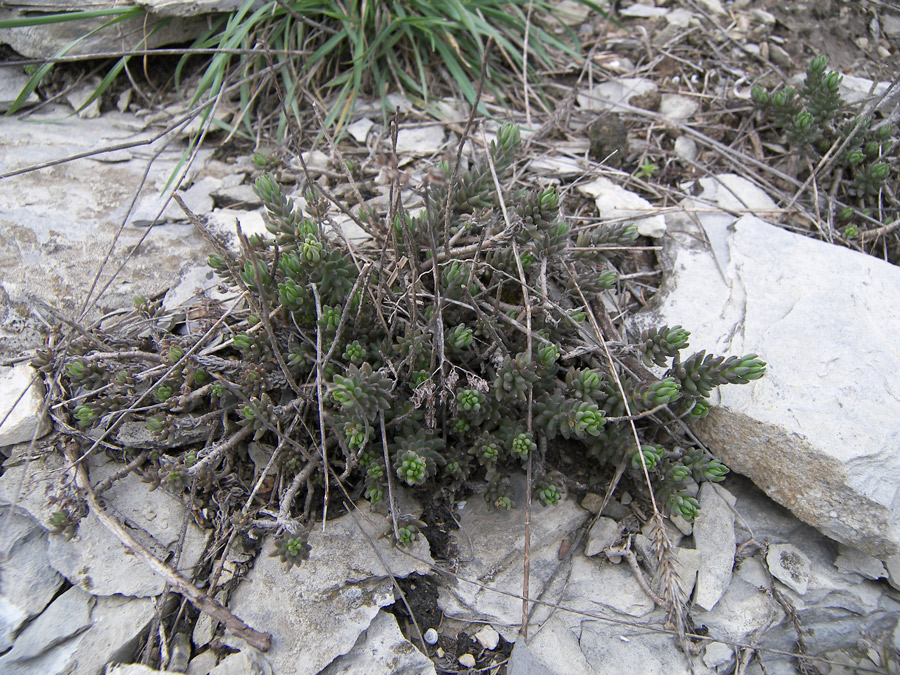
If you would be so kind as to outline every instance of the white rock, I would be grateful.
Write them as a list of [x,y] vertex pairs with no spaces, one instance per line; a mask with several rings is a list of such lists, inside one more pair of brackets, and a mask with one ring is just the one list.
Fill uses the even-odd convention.
[[890,585],[895,589],[900,590],[900,555],[895,555],[885,559],[885,566],[889,575],[888,578]]
[[[134,4],[144,7],[154,15],[169,17],[187,17],[205,14],[213,14],[233,12],[241,8],[245,3],[239,0],[138,0]],[[254,5],[254,9],[258,9],[261,3],[257,1]]]
[[697,0],[699,4],[712,14],[720,15],[725,15],[726,13],[724,8],[721,3],[721,0]]
[[[521,616],[521,600],[496,593],[492,589],[510,592],[517,595],[521,593],[522,554],[524,543],[524,509],[520,507],[509,511],[497,511],[481,498],[469,499],[459,518],[462,532],[454,534],[458,546],[472,552],[470,560],[460,563],[459,576],[476,579],[489,587],[485,589],[464,583],[452,583],[439,589],[439,604],[444,612],[462,620],[487,621],[507,639],[513,641]],[[570,500],[564,500],[554,508],[545,510],[531,522],[531,583],[539,587],[548,580],[559,563],[558,555],[560,543],[585,521],[588,514]],[[511,495],[516,505],[524,502],[525,485],[524,474],[513,474],[511,478]]]
[[[840,93],[845,102],[849,104],[857,103],[873,96],[877,97],[890,87],[890,82],[880,82],[876,83],[869,79],[851,75],[844,75],[840,85]],[[879,106],[880,110],[892,105],[893,97],[887,97]]]
[[237,652],[229,655],[210,671],[208,675],[277,675],[263,653],[251,647],[245,646]]
[[51,601],[64,580],[50,567],[47,552],[47,533],[30,517],[17,508],[10,516],[8,507],[0,510],[0,520],[4,525],[0,550],[3,555],[2,593],[0,597],[0,651],[6,651],[12,645],[13,639],[25,622],[38,615]]
[[707,611],[711,610],[719,600],[731,582],[736,547],[734,527],[734,497],[720,486],[710,482],[702,484],[700,495],[700,512],[694,523],[693,532],[696,548],[701,557],[694,602]]
[[358,143],[365,144],[370,131],[374,125],[374,122],[368,118],[361,118],[347,127],[347,131]]
[[472,654],[467,653],[462,655],[458,658],[459,664],[465,668],[474,668],[476,664],[476,660]]
[[694,162],[696,159],[698,152],[697,144],[694,140],[686,136],[680,136],[675,140],[674,147],[674,151],[677,156],[689,163]]
[[134,663],[130,664],[117,664],[109,665],[104,671],[104,675],[173,675],[178,671],[162,670],[158,670],[141,664]]
[[474,635],[475,639],[486,649],[491,651],[497,648],[500,638],[499,633],[489,625],[486,625]]
[[362,634],[354,647],[346,654],[339,657],[320,673],[323,675],[392,675],[397,672],[406,675],[435,675],[435,668],[433,662],[404,637],[400,630],[395,616],[380,610],[366,631]]
[[215,653],[211,648],[201,652],[192,658],[188,664],[187,675],[208,675],[215,667],[217,663],[217,657]]
[[[701,567],[703,556],[701,552],[695,549],[676,548],[674,557],[675,565],[674,569],[680,581],[681,588],[686,598],[691,596],[695,587],[697,579],[697,574]],[[662,582],[658,590],[663,591]]]
[[[29,81],[29,76],[18,66],[0,65],[0,112],[4,112],[8,110]],[[24,105],[25,107],[33,105],[41,100],[33,91],[25,98]]]
[[881,561],[874,557],[849,547],[841,546],[839,554],[834,563],[839,570],[858,574],[868,579],[877,580],[887,577],[888,573],[884,565]]
[[668,119],[675,121],[679,121],[689,119],[696,113],[699,108],[699,104],[695,101],[687,97],[675,94],[665,94],[661,97],[659,113]]
[[267,538],[252,570],[232,594],[229,609],[253,627],[273,634],[272,648],[265,654],[275,673],[314,674],[351,649],[382,607],[394,602],[393,588],[386,569],[371,548],[373,541],[386,567],[397,577],[428,572],[429,567],[416,559],[430,560],[427,541],[420,536],[409,551],[391,548],[388,538],[378,538],[390,524],[386,519],[373,513],[362,503],[360,512],[327,522],[324,534],[320,525],[316,527],[309,534],[310,558],[288,570],[278,557],[269,557],[274,550],[272,538]]
[[[149,597],[159,595],[165,587],[165,579],[153,573],[140,558],[129,553],[125,547],[115,539],[94,514],[90,513],[79,523],[77,535],[70,541],[57,537],[51,538],[48,550],[52,566],[73,583],[96,595],[121,595],[135,597]],[[177,498],[163,490],[149,492],[139,476],[133,473],[117,481],[102,496],[119,514],[147,532],[152,540],[135,529],[131,533],[160,558],[165,558],[168,550],[174,550],[181,538],[184,507]],[[207,534],[189,521],[179,569],[188,577],[204,552]],[[97,482],[121,467],[117,462],[91,466],[91,480]]]
[[43,654],[53,647],[86,630],[91,624],[90,615],[95,599],[76,586],[71,588],[57,598],[33,621],[17,636],[12,649],[0,658],[0,671],[11,664],[31,660]]
[[598,84],[588,91],[578,94],[576,99],[579,106],[587,110],[596,112],[615,109],[624,103],[628,103],[632,97],[641,95],[657,90],[657,85],[648,79],[640,78],[621,78]]
[[35,437],[40,439],[50,431],[51,425],[47,415],[41,416],[44,400],[44,383],[38,372],[27,363],[23,363],[10,368],[0,368],[0,423],[0,447],[29,442]]
[[617,539],[620,531],[618,523],[610,518],[600,517],[593,525],[589,531],[585,551],[585,555],[589,557],[595,556],[607,548],[613,545]]
[[656,7],[637,3],[618,11],[621,16],[632,18],[655,18],[664,16],[670,11],[662,7]]
[[100,77],[92,77],[68,91],[65,96],[66,100],[75,112],[82,118],[96,118],[100,116],[100,105],[101,97],[94,98],[89,104],[88,101],[100,84]]
[[[799,518],[841,542],[875,556],[893,555],[900,544],[900,515],[894,507],[900,494],[900,456],[896,451],[900,430],[889,422],[900,407],[900,387],[891,375],[900,371],[900,357],[892,337],[900,333],[900,275],[896,267],[870,257],[773,227],[755,217],[700,213],[700,229],[687,214],[670,214],[662,259],[667,278],[652,310],[635,320],[634,327],[683,324],[691,331],[691,348],[725,355],[757,353],[768,363],[767,376],[751,384],[722,387],[712,393],[712,413],[694,428],[725,464],[748,477]],[[768,198],[744,186],[733,191],[719,188],[715,200],[743,208],[773,207]],[[687,205],[702,207],[703,202],[689,200]]]
[[776,17],[772,13],[760,8],[754,8],[752,11],[753,16],[760,22],[765,25],[770,26],[774,25],[776,21]]
[[900,37],[900,15],[886,13],[881,15],[882,29],[885,35],[890,38],[896,38]]
[[774,544],[769,546],[768,552],[766,556],[766,561],[771,575],[800,595],[804,595],[807,591],[810,577],[810,560],[804,553],[791,544]]
[[228,209],[218,209],[208,216],[208,224],[212,230],[223,237],[233,252],[238,252],[240,247],[236,234],[235,226],[236,222],[240,224],[240,229],[248,238],[254,235],[260,235],[264,236],[269,234],[266,228],[262,209],[247,211]]
[[580,175],[584,173],[585,169],[579,160],[574,158],[562,156],[548,156],[534,159],[529,162],[529,168],[536,172],[545,173],[555,176],[565,176]]
[[679,28],[687,28],[695,16],[693,12],[684,8],[676,8],[668,11],[665,18],[669,25]]
[[732,647],[720,642],[714,641],[707,643],[704,653],[703,661],[706,666],[712,668],[716,668],[730,664],[734,659],[734,651]]
[[415,127],[401,128],[398,133],[396,149],[398,154],[411,154],[419,156],[434,154],[442,149],[445,139],[444,125],[424,125]]
[[640,235],[657,238],[664,235],[666,227],[666,221],[662,215],[653,213],[653,207],[648,201],[636,194],[624,189],[605,177],[601,177],[589,183],[579,185],[579,190],[595,199],[601,219],[619,221],[623,219],[634,220]]
[[591,11],[589,6],[576,0],[560,0],[554,3],[554,13],[563,22],[570,26],[579,26],[587,19]]
[[302,163],[298,158],[294,158],[291,162],[292,167],[302,172],[304,163],[308,171],[312,174],[316,175],[328,170],[331,165],[331,157],[326,153],[319,150],[312,150],[301,153]]

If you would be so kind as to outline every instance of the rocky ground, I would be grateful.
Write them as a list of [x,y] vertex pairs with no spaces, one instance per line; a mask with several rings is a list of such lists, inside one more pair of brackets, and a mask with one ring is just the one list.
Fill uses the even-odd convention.
[[[687,658],[661,598],[667,573],[653,549],[647,497],[639,483],[624,482],[601,512],[605,483],[585,480],[556,509],[536,507],[531,523],[528,634],[522,628],[524,509],[497,513],[478,494],[446,506],[425,493],[403,495],[403,510],[427,521],[430,532],[410,549],[393,548],[380,536],[389,520],[365,503],[313,530],[311,559],[286,572],[269,539],[232,541],[224,557],[183,502],[128,475],[103,494],[107,510],[142,549],[215,597],[253,630],[271,635],[271,645],[191,606],[136,548],[115,540],[107,523],[89,514],[70,537],[48,533],[67,467],[42,411],[42,391],[27,363],[51,327],[126,316],[136,295],[160,298],[166,310],[183,317],[219,289],[205,261],[209,248],[163,191],[188,146],[189,130],[175,128],[187,108],[173,100],[151,107],[128,101],[125,92],[75,117],[80,88],[0,122],[0,355],[5,358],[0,395],[0,448],[6,457],[1,478],[0,673],[145,673],[157,668],[190,673],[516,673],[900,673],[900,548],[898,390],[900,315],[896,228],[851,240],[814,204],[797,163],[757,132],[749,99],[750,84],[798,75],[817,51],[844,73],[844,98],[887,92],[880,115],[898,118],[896,53],[900,47],[900,15],[883,2],[677,1],[618,5],[619,26],[592,16],[572,16],[591,55],[591,69],[570,68],[556,77],[559,107],[506,113],[522,125],[528,145],[520,166],[526,180],[561,185],[565,212],[579,217],[636,219],[646,248],[620,293],[621,307],[638,307],[616,326],[632,334],[649,324],[682,324],[692,331],[691,347],[725,354],[757,352],[769,363],[765,379],[716,394],[716,408],[693,432],[734,471],[726,481],[700,490],[701,515],[693,525],[676,518],[667,523],[677,573],[689,602],[685,623]],[[260,203],[250,187],[261,168],[251,161],[252,148],[211,132],[185,169],[179,194],[223,236],[263,231]],[[405,106],[396,149],[403,180],[414,186],[457,143],[466,121],[465,107],[448,98],[432,117]],[[339,148],[356,164],[369,206],[385,211],[391,143],[377,107],[359,109]],[[339,196],[350,197],[335,151],[312,142],[301,150],[309,170]],[[0,103],[13,99],[23,79],[20,70],[1,65]],[[268,147],[285,181],[302,173],[295,153]],[[86,468],[95,486],[120,466],[98,454]],[[471,136],[477,141],[498,127],[485,120]],[[350,238],[362,236],[335,213]],[[884,208],[897,213],[893,193]]]

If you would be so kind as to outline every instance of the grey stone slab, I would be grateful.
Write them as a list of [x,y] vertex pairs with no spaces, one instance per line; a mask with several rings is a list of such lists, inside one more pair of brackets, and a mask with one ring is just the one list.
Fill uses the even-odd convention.
[[310,559],[288,570],[278,557],[270,557],[275,548],[271,538],[266,541],[253,568],[232,596],[228,607],[252,627],[272,634],[272,648],[264,655],[276,673],[292,672],[298,675],[317,673],[339,656],[348,652],[382,607],[394,602],[393,588],[386,570],[372,549],[370,542],[374,543],[386,565],[395,576],[403,577],[413,573],[428,573],[429,567],[415,558],[431,561],[424,536],[417,539],[408,555],[396,548],[391,548],[387,539],[379,537],[390,524],[385,517],[373,514],[366,509],[354,517],[348,514],[327,523],[324,532],[317,526],[309,535]]
[[50,419],[43,413],[44,395],[45,389],[42,378],[35,369],[25,363],[8,368],[0,368],[0,447],[21,443],[30,443],[33,437],[39,439],[48,433],[51,428]]
[[[896,267],[862,254],[785,231],[750,215],[713,214],[701,217],[702,228],[698,228],[687,213],[669,216],[662,257],[667,279],[651,310],[635,321],[634,327],[682,324],[691,331],[691,349],[726,354],[758,353],[769,364],[766,377],[747,385],[722,387],[712,393],[712,413],[696,426],[699,435],[731,469],[747,475],[772,498],[827,535],[871,555],[892,555],[900,544],[900,513],[894,507],[900,494],[900,455],[896,452],[900,431],[893,411],[900,408],[900,388],[890,374],[900,371],[900,354],[894,349],[892,336],[900,332],[900,274]],[[770,200],[758,199],[751,184],[728,177],[714,198],[748,210],[767,206]]]

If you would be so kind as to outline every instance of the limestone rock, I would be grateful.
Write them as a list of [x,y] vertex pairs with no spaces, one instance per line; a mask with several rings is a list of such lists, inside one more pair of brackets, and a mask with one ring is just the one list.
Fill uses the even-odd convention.
[[[29,80],[29,77],[20,66],[10,66],[2,65],[0,68],[0,112],[6,112],[17,98]],[[24,104],[26,106],[34,105],[41,99],[33,92],[26,97]]]
[[[667,277],[653,308],[634,321],[635,330],[649,325],[680,324],[691,330],[691,348],[725,355],[757,353],[769,364],[766,377],[747,385],[722,387],[713,393],[711,414],[695,426],[700,438],[733,470],[747,475],[772,498],[827,535],[871,555],[892,555],[900,545],[900,513],[894,507],[900,493],[900,456],[896,452],[900,428],[890,423],[900,405],[900,391],[892,375],[900,370],[900,354],[893,347],[893,336],[900,333],[900,273],[895,267],[871,257],[781,230],[749,215],[700,214],[701,228],[692,224],[692,215],[670,214],[662,258]],[[721,190],[717,200],[757,208],[771,201],[755,197],[753,185],[729,178],[729,190]]]
[[810,573],[810,562],[808,557],[801,551],[791,544],[772,544],[769,548],[766,558],[767,564],[772,575],[780,581],[800,595],[804,595],[808,588]]
[[621,78],[597,84],[588,91],[578,94],[576,99],[579,106],[590,111],[600,111],[621,108],[623,104],[629,103],[630,99],[636,96],[642,96],[648,93],[657,91],[657,85],[648,79],[640,78]]
[[401,633],[395,617],[381,610],[375,617],[366,631],[362,634],[354,647],[346,654],[339,657],[322,671],[321,675],[391,675],[396,672],[406,675],[435,675],[434,663],[414,647]]
[[[524,543],[524,510],[521,506],[510,511],[497,511],[479,496],[472,496],[458,516],[462,532],[455,535],[461,550],[468,550],[471,541],[471,559],[460,564],[459,575],[475,579],[491,588],[521,594],[522,554]],[[506,638],[512,641],[521,618],[521,600],[464,583],[452,582],[439,589],[439,604],[444,612],[461,619],[487,620]],[[531,587],[539,587],[550,578],[559,563],[559,543],[585,521],[587,514],[569,499],[552,508],[544,510],[531,522]],[[525,488],[524,474],[514,474],[510,482],[514,503],[523,504]]]
[[614,544],[619,535],[620,530],[618,524],[610,518],[600,517],[594,524],[589,531],[586,545],[585,554],[589,557],[597,555],[605,549]]
[[94,603],[94,598],[77,587],[72,587],[53,601],[45,610],[18,635],[12,649],[0,658],[0,672],[11,664],[27,662],[43,654],[55,646],[82,632],[91,626],[90,614]]
[[[63,49],[68,49],[68,55],[116,52],[126,52],[133,49],[150,49],[168,44],[191,42],[207,28],[207,22],[199,17],[188,20],[164,21],[164,17],[151,14],[146,16],[140,15],[120,22],[103,30],[97,30],[110,20],[109,16],[40,25],[0,29],[0,44],[7,44],[18,53],[28,58],[51,58]],[[54,12],[78,11],[88,9],[83,2],[75,0],[56,0],[51,7]],[[27,5],[18,9],[7,9],[5,4],[0,16],[4,19],[22,18],[28,16],[32,8]],[[90,9],[112,8],[114,3],[94,3]],[[194,3],[181,3],[186,7]]]
[[0,523],[4,524],[3,537],[0,550],[3,554],[3,565],[0,592],[0,651],[6,651],[12,644],[13,638],[23,624],[39,614],[48,605],[63,582],[63,578],[50,567],[47,552],[47,534],[32,518],[24,514],[22,509],[15,509],[12,515],[8,513],[9,506],[0,510]]
[[252,627],[272,634],[272,647],[264,656],[276,673],[314,674],[351,649],[382,607],[394,602],[393,588],[387,572],[370,546],[373,541],[390,572],[399,578],[414,573],[427,573],[430,569],[415,558],[430,560],[427,543],[423,536],[418,538],[409,553],[390,547],[388,539],[379,537],[390,523],[384,518],[365,509],[358,513],[348,514],[327,523],[324,534],[319,526],[310,532],[311,557],[299,566],[289,569],[276,557],[269,557],[275,548],[271,538],[267,539],[252,570],[233,594],[228,607]]
[[666,227],[665,218],[661,215],[653,213],[653,209],[648,201],[636,194],[622,188],[607,178],[601,177],[589,183],[580,185],[579,190],[595,199],[601,219],[620,222],[624,219],[634,221],[640,234],[646,236],[658,238],[664,235]]
[[[129,553],[125,547],[112,537],[104,525],[91,513],[79,523],[77,535],[69,542],[60,537],[51,539],[49,550],[52,566],[74,583],[80,584],[86,591],[99,595],[122,595],[136,597],[149,597],[161,594],[166,584],[163,578],[152,573],[141,559]],[[103,495],[105,501],[113,506],[119,516],[127,519],[140,529],[130,529],[132,535],[160,559],[167,559],[169,551],[174,551],[180,540],[184,518],[184,507],[178,499],[163,490],[157,490],[151,493],[137,475],[131,474],[119,480]],[[184,546],[179,567],[183,574],[191,576],[191,570],[198,562],[204,550],[207,535],[192,522],[188,522]],[[110,462],[99,466],[92,466],[91,481],[96,482],[120,468],[120,464]]]
[[33,437],[40,438],[48,433],[51,427],[49,419],[46,415],[41,415],[44,402],[44,383],[38,372],[26,363],[9,368],[0,368],[0,447],[30,442]]
[[875,580],[887,577],[888,573],[883,563],[874,557],[848,547],[842,547],[840,555],[836,559],[834,564],[839,570],[858,574],[869,579]]
[[733,511],[734,497],[723,488],[707,481],[702,485],[700,493],[700,513],[697,517],[693,529],[693,534],[700,561],[694,602],[707,611],[713,608],[730,584],[736,548]]

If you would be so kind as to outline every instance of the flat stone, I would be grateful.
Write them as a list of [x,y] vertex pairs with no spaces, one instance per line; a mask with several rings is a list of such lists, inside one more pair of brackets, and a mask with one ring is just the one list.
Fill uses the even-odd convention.
[[707,482],[702,485],[700,493],[700,512],[694,523],[693,532],[696,548],[700,555],[701,559],[694,602],[707,611],[711,610],[721,597],[731,582],[736,547],[734,526],[733,497],[723,487]]
[[837,568],[842,571],[856,573],[868,579],[877,580],[887,577],[888,573],[883,562],[874,557],[851,548],[847,547],[841,547],[841,551],[834,563]]
[[104,671],[104,675],[174,675],[179,671],[163,670],[159,670],[140,664],[133,663],[131,664],[119,664],[109,665]]
[[374,125],[373,120],[366,118],[362,118],[349,125],[346,130],[358,143],[365,144],[369,133]]
[[689,10],[684,8],[677,8],[669,10],[665,15],[665,18],[668,24],[677,28],[688,28],[695,17],[695,14]]
[[697,0],[699,5],[711,13],[720,16],[727,14],[720,0]]
[[[124,53],[136,49],[152,49],[166,44],[189,43],[202,34],[209,22],[200,17],[172,22],[151,14],[122,21],[104,30],[100,28],[110,20],[109,16],[40,25],[0,29],[0,44],[7,44],[24,57],[48,59],[65,49],[67,55],[76,55],[116,52]],[[39,9],[62,13],[97,8],[75,0],[54,0],[53,4],[37,3]],[[22,3],[18,8],[5,11],[3,19],[27,18],[35,4]]]
[[320,673],[322,675],[392,675],[397,672],[406,675],[435,675],[434,663],[403,636],[394,615],[379,610],[368,628],[359,638],[356,644],[347,654],[339,657]]
[[216,667],[209,671],[209,675],[277,675],[263,653],[251,647],[245,647],[238,652],[231,654],[224,658]]
[[882,30],[887,37],[892,38],[896,38],[900,37],[900,15],[886,13],[881,15],[881,24]]
[[[278,557],[270,557],[275,548],[272,539],[267,538],[253,568],[232,595],[229,608],[252,627],[272,634],[272,648],[264,655],[276,673],[291,672],[300,675],[317,673],[339,656],[348,652],[368,628],[381,607],[393,603],[394,597],[388,570],[399,578],[415,573],[428,573],[429,567],[415,558],[430,561],[427,540],[420,536],[409,551],[391,548],[388,538],[378,538],[389,526],[389,521],[362,506],[362,511],[327,522],[324,534],[318,525],[309,534],[310,557],[299,566],[287,569]],[[372,549],[372,542],[377,548],[387,570]],[[303,640],[296,640],[297,635],[305,636]]]
[[808,587],[810,575],[810,562],[808,557],[801,551],[791,544],[774,544],[769,546],[766,561],[772,576],[800,595],[804,595]]
[[[6,112],[10,108],[30,79],[20,66],[0,65],[0,112]],[[36,93],[32,92],[24,99],[23,107],[27,107],[35,104],[41,100]]]
[[707,643],[704,652],[703,661],[706,666],[710,668],[717,668],[730,665],[734,660],[734,651],[732,647],[720,642],[714,641]]
[[497,648],[500,638],[499,633],[490,626],[485,626],[474,635],[475,638],[483,648],[491,651]]
[[695,623],[707,626],[709,637],[725,642],[743,642],[758,631],[770,625],[777,625],[784,619],[784,613],[774,600],[765,593],[765,588],[746,581],[742,577],[735,576],[725,593],[712,610],[707,612],[698,607],[693,608],[692,617]]
[[[79,522],[77,535],[70,542],[58,537],[52,538],[48,549],[52,566],[72,582],[89,592],[100,596],[119,595],[134,597],[149,597],[161,594],[165,587],[165,580],[152,572],[148,566],[116,540],[92,512]],[[130,530],[132,535],[160,559],[165,559],[170,551],[174,551],[180,540],[184,518],[184,506],[176,497],[161,489],[151,492],[135,473],[116,481],[103,495],[104,500],[112,505],[121,518],[127,519],[137,527]],[[205,548],[207,535],[192,522],[188,522],[179,568],[183,575],[190,577]],[[122,467],[117,462],[91,467],[91,479],[95,483]]]
[[194,656],[190,661],[186,673],[189,675],[208,675],[216,667],[217,661],[217,657],[215,653],[212,649],[207,649]]
[[2,593],[0,597],[0,651],[6,651],[12,645],[14,637],[25,622],[38,615],[51,601],[64,580],[57,572],[50,567],[47,551],[47,532],[19,507],[10,515],[6,507],[0,510],[0,522],[4,525],[3,538],[0,550],[3,555]]
[[698,150],[696,142],[692,139],[686,136],[679,136],[675,141],[673,150],[677,156],[689,163],[695,161],[698,154]]
[[713,672],[696,660],[692,668],[672,637],[664,633],[652,633],[633,626],[618,625],[594,621],[583,621],[580,638],[580,648],[595,675],[619,675],[623,673],[640,673],[644,675],[709,675]]
[[[439,589],[439,605],[446,614],[462,620],[487,621],[506,638],[512,641],[521,618],[521,600],[492,591],[496,589],[519,595],[522,588],[524,533],[524,509],[520,506],[524,500],[525,480],[521,473],[511,476],[511,496],[518,507],[508,511],[497,511],[479,496],[471,497],[458,517],[462,531],[453,534],[460,549],[470,551],[469,560],[460,563],[459,576],[478,580],[489,588],[480,588],[467,583],[451,582]],[[549,579],[559,565],[558,551],[561,541],[575,531],[586,519],[587,513],[570,500],[563,500],[556,507],[544,509],[531,521],[531,568],[530,575],[532,588],[538,588]]]
[[243,184],[232,186],[222,186],[212,190],[210,194],[215,205],[219,207],[235,208],[246,210],[251,210],[256,209],[262,206],[262,201],[256,193],[251,185]]
[[675,94],[663,94],[661,98],[659,109],[659,113],[670,120],[679,121],[690,119],[696,113],[700,106],[697,102],[687,97]]
[[665,16],[670,10],[662,7],[656,7],[637,3],[619,10],[618,15],[629,18],[656,18]]
[[[101,673],[110,662],[127,663],[133,660],[139,644],[139,638],[147,629],[155,611],[152,601],[114,596],[107,598],[102,597],[93,599],[94,604],[90,614],[90,627],[51,647],[36,657],[21,661],[4,663],[2,669],[3,675],[69,675],[73,673]],[[82,592],[74,588],[77,594]]]
[[53,647],[86,630],[91,624],[91,612],[95,599],[75,585],[57,598],[17,636],[12,649],[0,658],[0,670],[13,663],[28,661],[42,655]]
[[411,154],[422,156],[433,154],[441,150],[444,144],[445,134],[443,125],[425,125],[407,128],[401,128],[397,135],[396,150],[398,154]]
[[659,90],[654,82],[644,78],[620,78],[598,84],[588,91],[577,94],[576,101],[581,108],[596,112],[621,108],[623,104],[629,103],[630,99],[636,96],[640,96]]
[[[164,183],[181,158],[183,146],[177,141],[166,151],[162,147],[170,138],[129,149],[133,160],[108,164],[85,158],[5,178],[0,193],[0,257],[4,271],[0,281],[0,354],[7,356],[38,346],[45,326],[31,314],[39,310],[50,324],[55,319],[43,306],[48,305],[67,317],[75,318],[101,264],[117,236],[103,279],[125,262],[125,257],[146,233],[146,238],[84,321],[90,321],[112,309],[131,306],[135,295],[149,296],[172,281],[185,261],[204,259],[208,254],[207,246],[190,225],[168,226],[147,234],[146,230],[120,227],[152,156],[161,151],[147,178],[149,185]],[[80,153],[96,151],[101,143],[144,142],[149,136],[145,122],[134,115],[110,111],[93,120],[72,116],[68,105],[49,105],[25,120],[9,116],[0,127],[0,172],[16,171]],[[211,150],[204,148],[199,151],[197,167],[210,156]]]
[[52,427],[49,419],[46,414],[42,415],[45,388],[41,377],[36,370],[25,362],[10,368],[0,368],[0,447],[29,442],[34,438],[40,438],[47,434]]
[[607,548],[613,545],[618,538],[620,532],[618,523],[610,518],[599,517],[589,531],[585,551],[585,555],[589,557],[595,556]]
[[653,213],[653,209],[650,203],[642,197],[619,186],[612,181],[604,177],[600,177],[589,183],[579,185],[577,189],[595,199],[601,219],[619,222],[633,219],[640,235],[658,238],[664,235],[666,227],[666,220],[662,215]]
[[459,664],[463,667],[469,669],[475,667],[476,661],[473,655],[469,653],[465,653],[457,659]]
[[[900,334],[900,276],[897,268],[874,258],[782,230],[750,215],[700,214],[698,228],[691,215],[675,213],[667,216],[668,230],[661,257],[666,279],[650,310],[636,317],[633,327],[684,324],[691,332],[691,348],[724,355],[757,353],[769,364],[765,377],[747,385],[721,387],[711,393],[711,415],[694,425],[699,436],[733,470],[748,476],[772,498],[827,535],[873,556],[896,554],[900,542],[900,513],[893,508],[900,494],[900,456],[896,452],[900,430],[886,422],[900,406],[900,388],[888,374],[900,371],[900,354],[893,347],[892,335]],[[744,210],[772,206],[770,200],[728,177],[722,182],[734,188],[718,189],[715,200]],[[688,199],[686,206],[703,208],[703,202]]]
[[580,632],[579,628],[574,629],[564,623],[560,617],[554,616],[542,626],[541,630],[527,641],[520,635],[516,640],[511,653],[507,669],[508,675],[593,675],[593,670],[581,650],[576,632]]

